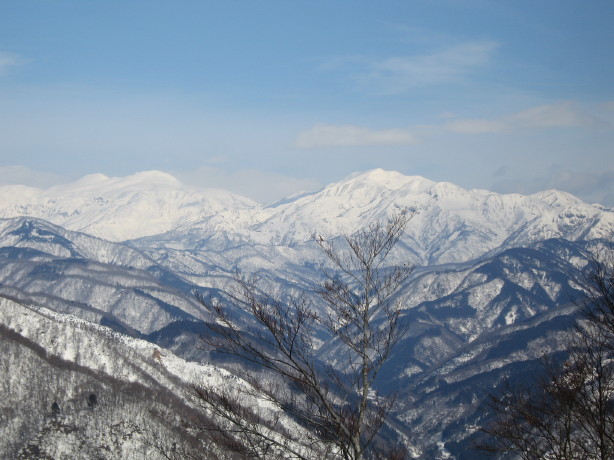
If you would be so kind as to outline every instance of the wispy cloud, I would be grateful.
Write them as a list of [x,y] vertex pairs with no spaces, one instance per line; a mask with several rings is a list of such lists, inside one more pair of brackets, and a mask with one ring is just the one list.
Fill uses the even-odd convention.
[[458,119],[449,123],[444,126],[445,129],[453,132],[469,134],[492,133],[502,132],[509,129],[508,125],[504,122],[496,120],[480,119]]
[[555,103],[537,106],[522,111],[493,118],[458,118],[441,125],[428,125],[414,126],[403,129],[393,129],[373,130],[366,127],[351,125],[339,125],[317,124],[310,129],[299,134],[295,142],[295,146],[302,149],[325,147],[386,146],[417,144],[420,140],[415,132],[431,137],[447,132],[466,134],[511,133],[522,131],[555,128],[590,127],[599,127],[610,126],[607,122],[593,115],[578,104],[568,101]]
[[582,111],[571,102],[563,102],[554,104],[543,105],[525,110],[515,114],[509,118],[510,124],[522,127],[532,128],[563,127],[592,126],[600,124],[597,119]]
[[61,175],[47,172],[36,171],[20,165],[10,165],[8,166],[0,165],[0,186],[7,185],[23,185],[45,189],[54,185],[60,184],[66,181],[66,177]]
[[373,130],[365,127],[350,125],[337,125],[317,124],[309,130],[301,133],[297,137],[295,144],[297,148],[338,147],[363,146],[376,145],[380,146],[393,145],[404,145],[417,143],[418,139],[411,133],[405,130],[399,129]]
[[516,179],[502,180],[493,184],[492,189],[500,193],[519,192],[525,194],[534,193],[546,189],[556,189],[568,192],[580,198],[589,203],[600,203],[607,206],[614,206],[614,170],[608,170],[598,173],[591,173],[566,170],[556,170],[546,177],[541,177],[529,180]]
[[[488,63],[498,48],[498,44],[493,41],[470,41],[446,47],[430,53],[402,56],[397,56],[379,60],[362,58],[362,68],[355,74],[355,79],[365,86],[371,87],[378,92],[394,94],[405,92],[416,87],[449,83],[458,81],[480,69]],[[358,58],[352,58],[351,62],[358,64]],[[342,61],[338,61],[337,65],[342,65]]]
[[12,53],[0,52],[0,76],[5,74],[12,68],[23,64],[26,60],[21,57]]
[[552,104],[541,105],[515,113],[491,119],[458,119],[445,124],[443,128],[453,132],[471,134],[509,132],[527,129],[556,128],[565,128],[589,126],[605,126],[605,122],[581,109],[578,105],[570,101],[565,101]]

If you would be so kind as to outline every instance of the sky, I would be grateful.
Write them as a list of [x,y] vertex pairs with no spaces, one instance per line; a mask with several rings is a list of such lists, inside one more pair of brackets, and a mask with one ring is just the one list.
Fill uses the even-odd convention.
[[614,207],[614,4],[613,0],[379,0],[280,0],[168,1],[22,0],[0,2],[0,185],[20,183],[44,188],[92,173],[123,176],[146,170],[162,170],[189,184],[226,189],[268,203],[300,191],[315,190],[358,171],[380,168],[473,188],[526,194],[555,187],[590,201]]

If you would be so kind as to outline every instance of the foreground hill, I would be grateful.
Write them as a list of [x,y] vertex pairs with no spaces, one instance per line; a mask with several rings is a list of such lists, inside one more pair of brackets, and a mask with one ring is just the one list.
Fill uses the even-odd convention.
[[224,382],[230,374],[214,367],[189,363],[146,341],[134,339],[69,315],[60,314],[34,304],[25,304],[0,295],[0,347],[2,351],[2,378],[0,382],[0,458],[65,458],[82,459],[105,458],[161,459],[188,452],[193,448],[212,453],[206,458],[215,458],[216,447],[202,435],[197,439],[186,430],[185,420],[199,415],[189,386],[199,381]]

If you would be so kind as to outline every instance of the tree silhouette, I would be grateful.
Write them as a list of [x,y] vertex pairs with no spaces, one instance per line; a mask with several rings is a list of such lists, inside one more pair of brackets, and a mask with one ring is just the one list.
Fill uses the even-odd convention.
[[[366,458],[402,458],[406,455],[403,449],[377,439],[395,400],[394,396],[377,393],[376,379],[379,371],[404,332],[399,323],[400,306],[394,297],[413,270],[409,265],[389,266],[384,263],[398,241],[412,215],[402,211],[384,222],[375,222],[354,234],[344,236],[342,245],[315,235],[314,239],[333,268],[323,272],[324,279],[318,290],[320,305],[317,309],[303,292],[282,300],[261,291],[257,279],[237,276],[237,292],[232,295],[232,303],[260,326],[247,332],[224,304],[200,297],[203,304],[214,314],[216,321],[210,325],[213,335],[205,340],[216,350],[227,353],[251,363],[240,376],[248,383],[242,389],[199,387],[197,393],[202,403],[221,422],[206,428],[217,431],[219,439],[229,449],[256,458],[336,459],[355,460]],[[317,358],[318,346],[314,338],[323,327],[335,345],[335,365],[324,365]],[[272,410],[258,410],[261,405],[268,405]]]

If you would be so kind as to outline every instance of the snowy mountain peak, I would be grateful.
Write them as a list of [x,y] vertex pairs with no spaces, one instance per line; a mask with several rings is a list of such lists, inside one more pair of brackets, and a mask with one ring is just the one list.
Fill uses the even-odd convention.
[[74,184],[86,185],[97,184],[103,183],[110,180],[110,178],[104,174],[100,173],[94,173],[92,174],[88,174],[77,180]]
[[528,196],[517,194],[502,195],[484,190],[467,190],[448,182],[434,182],[419,176],[407,176],[397,172],[376,169],[352,175],[319,191],[288,198],[266,208],[251,200],[225,191],[186,186],[169,174],[157,171],[145,171],[126,177],[112,178],[102,175],[90,175],[74,183],[43,190],[9,186],[0,188],[0,217],[32,216],[72,229],[114,241],[134,240],[142,237],[158,238],[159,244],[175,248],[215,248],[219,250],[257,245],[291,247],[309,241],[314,232],[329,236],[352,233],[374,220],[381,220],[404,208],[417,210],[404,239],[415,261],[421,263],[447,262],[467,259],[504,245],[512,247],[551,237],[560,237],[569,239],[610,238],[614,233],[614,212],[587,204],[567,193],[548,191]]
[[182,184],[175,177],[170,174],[161,171],[153,170],[138,172],[124,179],[134,183],[139,183],[155,185],[164,184],[177,186]]
[[569,193],[557,190],[551,189],[550,190],[540,191],[529,196],[534,197],[552,206],[561,207],[565,207],[579,205],[584,204],[584,202],[575,196]]
[[30,189],[24,190],[22,186],[7,186],[0,189],[0,217],[32,216],[37,217],[70,229],[92,234],[113,241],[120,241],[158,234],[212,215],[217,215],[230,209],[234,211],[257,206],[254,201],[222,190],[197,188],[184,185],[171,175],[160,171],[144,171],[125,177],[108,177],[102,174],[91,174],[71,183],[56,186],[46,190]]
[[407,176],[396,171],[388,171],[378,168],[362,173],[354,173],[345,180],[333,185],[342,186],[346,185],[361,186],[366,186],[374,188],[393,190],[397,190],[401,188],[406,188],[415,192],[424,191],[436,183],[420,176]]

